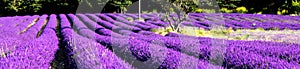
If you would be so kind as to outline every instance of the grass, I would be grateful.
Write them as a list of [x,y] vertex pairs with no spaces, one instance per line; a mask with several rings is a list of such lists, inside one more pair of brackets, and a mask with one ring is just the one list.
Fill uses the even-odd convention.
[[300,35],[297,34],[300,34],[300,30],[265,30],[261,28],[253,29],[244,29],[234,30],[230,28],[221,30],[205,30],[202,28],[191,27],[187,27],[181,28],[181,32],[180,33],[172,31],[169,27],[165,28],[153,29],[151,31],[157,34],[163,35],[163,36],[169,33],[170,32],[181,34],[183,34],[191,36],[203,37],[218,38],[232,40],[259,40],[266,41],[283,42],[296,43],[300,43],[300,42],[296,42],[300,40]]

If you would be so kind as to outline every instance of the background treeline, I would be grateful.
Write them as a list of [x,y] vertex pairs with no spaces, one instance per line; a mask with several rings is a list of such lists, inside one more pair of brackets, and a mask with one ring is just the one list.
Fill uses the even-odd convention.
[[[299,14],[300,10],[300,1],[298,0],[218,0],[218,4],[222,7],[223,12],[230,12],[234,11],[238,12],[243,10],[248,13],[255,13],[272,14]],[[244,8],[246,9],[243,9]]]
[[49,14],[54,13],[52,14],[65,13],[72,13],[76,12],[76,10],[79,4],[79,1],[77,0],[1,0],[0,3],[0,16],[7,16],[22,15],[26,15],[43,14]]
[[[127,7],[134,3],[135,3],[139,0],[26,0],[3,0],[1,1],[0,2],[0,16],[6,16],[25,15],[46,14],[50,14],[71,13],[82,13],[80,12],[87,13],[115,13],[113,12],[119,13],[123,13],[127,11]],[[234,13],[248,13],[269,14],[280,14],[287,15],[294,14],[299,14],[300,8],[300,1],[296,0],[166,0],[169,2],[178,5],[175,7],[178,7],[187,12],[213,12]],[[146,11],[142,11],[145,12],[152,12],[148,10]],[[80,9],[83,8],[85,9]],[[152,9],[155,10],[157,9]]]

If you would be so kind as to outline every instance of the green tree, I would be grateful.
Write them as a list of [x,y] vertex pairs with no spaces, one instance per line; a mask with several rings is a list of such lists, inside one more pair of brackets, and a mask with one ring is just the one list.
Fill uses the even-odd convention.
[[104,13],[110,13],[114,12],[119,13],[125,13],[123,12],[127,11],[126,7],[130,6],[132,3],[137,1],[139,0],[109,0],[106,4],[101,12]]

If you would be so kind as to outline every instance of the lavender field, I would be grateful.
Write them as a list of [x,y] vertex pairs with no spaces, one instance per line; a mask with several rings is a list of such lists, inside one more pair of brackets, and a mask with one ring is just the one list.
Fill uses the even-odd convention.
[[[187,30],[193,34],[166,32],[161,32],[160,28],[165,28],[169,27],[169,23],[165,21],[157,13],[141,14],[142,22],[139,18],[137,14],[98,13],[100,14],[60,14],[24,16],[0,17],[0,68],[19,69],[107,69],[192,69],[300,69],[300,16],[275,15],[259,14],[244,14],[230,13],[218,14],[196,13],[188,13],[189,20],[182,23],[181,27],[189,27],[198,28],[195,30]],[[225,34],[212,31],[214,26],[222,26],[226,29]]]

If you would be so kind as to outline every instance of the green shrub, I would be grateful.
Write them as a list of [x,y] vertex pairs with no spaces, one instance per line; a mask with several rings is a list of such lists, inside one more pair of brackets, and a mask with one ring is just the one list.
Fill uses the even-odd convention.
[[299,0],[292,0],[292,9],[294,9],[296,14],[299,14],[300,10],[300,2],[297,1]]
[[248,12],[247,8],[242,6],[243,7],[237,7],[236,10],[238,13],[244,13]]
[[199,8],[195,10],[194,11],[198,13],[202,13],[203,11],[203,10]]
[[221,8],[221,12],[228,13],[232,13],[233,11],[234,10],[230,10],[226,8]]

